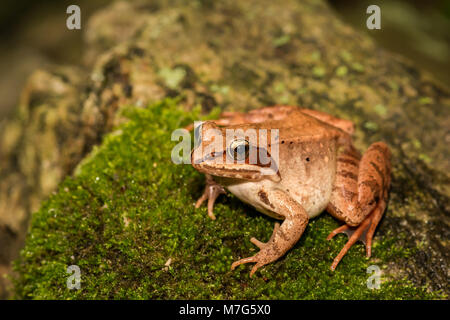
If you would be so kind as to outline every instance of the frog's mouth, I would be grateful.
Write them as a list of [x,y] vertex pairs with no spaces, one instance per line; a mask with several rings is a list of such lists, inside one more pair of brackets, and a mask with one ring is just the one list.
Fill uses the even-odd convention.
[[278,170],[273,170],[267,167],[261,167],[253,165],[241,164],[233,164],[232,167],[229,167],[225,164],[221,165],[217,164],[209,164],[204,162],[199,164],[192,163],[193,167],[200,172],[211,175],[229,178],[240,179],[245,180],[258,181],[267,178],[273,181],[277,182],[281,180],[281,176]]
[[252,169],[246,168],[238,168],[234,165],[233,168],[229,168],[218,166],[209,165],[204,163],[200,165],[193,165],[199,172],[206,173],[210,174],[214,176],[219,176],[223,177],[240,179],[251,180],[260,180],[263,176],[259,170]]

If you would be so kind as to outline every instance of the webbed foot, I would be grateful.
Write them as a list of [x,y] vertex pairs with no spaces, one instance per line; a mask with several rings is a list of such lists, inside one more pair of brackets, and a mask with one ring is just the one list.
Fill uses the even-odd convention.
[[327,240],[331,240],[334,236],[341,233],[346,233],[349,239],[338,255],[334,260],[330,268],[333,272],[339,263],[351,247],[358,241],[360,241],[364,243],[366,250],[366,256],[369,258],[371,255],[372,242],[375,230],[378,224],[381,219],[386,206],[385,200],[381,200],[371,214],[365,218],[359,226],[353,227],[346,224],[343,225],[334,230],[328,235]]

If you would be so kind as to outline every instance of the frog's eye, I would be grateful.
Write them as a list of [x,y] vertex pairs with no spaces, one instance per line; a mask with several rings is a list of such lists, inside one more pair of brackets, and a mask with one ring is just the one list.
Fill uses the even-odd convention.
[[230,145],[228,149],[228,153],[231,158],[238,161],[242,161],[246,159],[249,155],[250,145],[248,141],[244,139],[235,139]]

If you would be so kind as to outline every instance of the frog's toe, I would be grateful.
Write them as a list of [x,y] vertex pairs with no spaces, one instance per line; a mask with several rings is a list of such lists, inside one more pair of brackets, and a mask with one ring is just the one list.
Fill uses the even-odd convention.
[[265,245],[266,247],[266,243],[260,241],[253,237],[250,240],[251,242],[259,248],[262,249]]
[[357,227],[351,227],[346,225],[342,226],[331,232],[327,239],[327,240],[331,240],[336,234],[341,233],[346,233],[349,237],[349,239],[334,260],[330,268],[333,272],[339,263],[351,247],[359,240],[365,243],[365,234],[369,225],[371,220],[367,219]]
[[259,260],[257,256],[257,255],[250,257],[239,260],[235,262],[231,265],[231,270],[233,270],[238,266],[242,264],[248,263],[252,263],[256,262],[256,263],[253,267],[250,273],[250,277],[252,277],[255,272],[261,267],[265,265],[265,263],[264,262]]
[[331,240],[332,238],[338,234],[343,233],[349,234],[350,230],[351,227],[345,224],[341,226],[332,231],[327,237],[326,240]]
[[254,256],[250,257],[244,258],[234,262],[231,266],[231,270],[233,270],[238,266],[242,264],[257,262],[256,257],[257,256]]
[[205,187],[204,193],[202,195],[197,201],[195,205],[195,208],[199,208],[203,203],[205,200],[209,200],[207,205],[208,209],[208,216],[213,220],[217,219],[216,218],[213,212],[214,205],[217,198],[220,194],[224,194],[226,193],[224,188],[218,184],[213,181],[212,178],[209,181],[207,176],[207,184]]
[[353,227],[346,225],[341,226],[333,231],[328,235],[327,240],[331,240],[334,236],[340,233],[344,233],[348,235],[349,239],[338,255],[334,260],[330,268],[333,271],[354,243],[360,241],[364,243],[366,248],[366,256],[369,258],[371,255],[372,241],[374,234],[376,228],[382,216],[383,212],[385,208],[385,203],[382,201],[368,217],[357,227]]
[[208,197],[206,191],[196,202],[195,207],[196,209],[199,208]]
[[280,223],[276,222],[274,226],[274,228],[271,236],[268,242],[265,243],[258,240],[254,237],[253,236],[250,240],[253,244],[257,246],[261,249],[267,245],[268,243],[272,241],[275,235],[278,231],[280,226]]
[[264,265],[264,263],[258,262],[253,266],[253,267],[250,273],[250,277],[254,276],[253,275],[257,270],[258,269]]
[[216,198],[216,197],[213,198],[209,197],[207,192],[205,190],[205,192],[197,201],[195,205],[196,210],[197,209],[202,205],[204,201],[208,199],[208,216],[213,220],[217,219],[216,218],[213,212],[214,203]]

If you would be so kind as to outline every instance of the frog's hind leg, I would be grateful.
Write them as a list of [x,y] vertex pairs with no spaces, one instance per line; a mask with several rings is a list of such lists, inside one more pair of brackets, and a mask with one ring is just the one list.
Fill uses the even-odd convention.
[[359,156],[356,150],[349,148],[338,156],[336,179],[331,198],[329,203],[327,209],[333,216],[347,223],[331,232],[327,239],[328,240],[332,239],[336,234],[345,233],[349,236],[349,240],[334,261],[330,270],[334,270],[340,261],[354,243],[360,240],[364,242],[366,246],[366,254],[370,258],[372,239],[376,228],[383,214],[386,207],[389,185],[390,187],[390,173],[391,169],[390,160],[390,152],[387,146],[382,141],[371,145],[360,161]]

